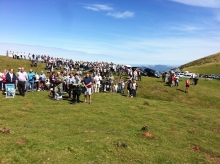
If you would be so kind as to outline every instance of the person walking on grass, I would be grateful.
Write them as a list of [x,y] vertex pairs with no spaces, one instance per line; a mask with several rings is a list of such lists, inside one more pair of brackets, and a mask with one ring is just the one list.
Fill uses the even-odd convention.
[[87,99],[87,95],[89,95],[89,104],[92,104],[92,89],[91,88],[93,81],[88,73],[87,74],[86,76],[83,80],[83,84],[86,90],[85,89],[84,96],[84,103],[86,103]]
[[190,81],[187,77],[186,84],[186,88],[185,93],[188,93],[188,90],[190,86]]

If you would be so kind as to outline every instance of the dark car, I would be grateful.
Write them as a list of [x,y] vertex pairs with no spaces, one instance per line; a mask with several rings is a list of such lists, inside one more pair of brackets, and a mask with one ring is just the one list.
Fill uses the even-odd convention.
[[142,66],[142,71],[148,75],[146,76],[153,77],[160,78],[161,74],[157,71],[149,68],[143,67]]
[[144,72],[142,68],[140,67],[132,67],[132,71],[136,71],[134,70],[139,69],[141,73],[142,76],[147,76],[147,72]]

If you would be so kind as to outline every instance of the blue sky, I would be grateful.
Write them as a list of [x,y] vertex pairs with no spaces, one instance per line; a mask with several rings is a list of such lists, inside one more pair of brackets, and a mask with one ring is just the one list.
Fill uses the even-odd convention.
[[42,55],[44,54],[57,57],[71,58],[76,60],[109,61],[126,64],[155,64],[180,65],[205,56],[220,52],[220,0],[119,0],[44,0],[0,0],[0,54],[4,55],[6,50],[38,54]]

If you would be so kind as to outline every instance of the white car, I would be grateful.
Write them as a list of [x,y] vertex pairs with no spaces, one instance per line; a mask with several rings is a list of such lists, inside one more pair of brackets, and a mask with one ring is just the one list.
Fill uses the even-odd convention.
[[176,76],[181,77],[183,77],[184,73],[177,73]]
[[185,74],[181,77],[184,78],[192,78],[192,75],[190,74]]

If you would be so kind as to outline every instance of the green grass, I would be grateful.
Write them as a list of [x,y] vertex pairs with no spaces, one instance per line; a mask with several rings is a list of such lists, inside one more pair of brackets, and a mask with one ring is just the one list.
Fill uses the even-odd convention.
[[194,66],[188,67],[183,69],[183,71],[187,71],[196,73],[200,74],[204,74],[208,75],[213,74],[220,75],[220,62],[219,64],[217,63],[212,63],[214,64],[209,64],[198,66]]
[[180,67],[184,70],[182,71],[187,71],[202,74],[215,74],[220,75],[220,52],[215,54],[214,54],[191,62],[185,64],[181,66]]
[[[166,86],[160,79],[144,77],[142,81],[138,82],[138,86],[137,98],[130,98],[123,95],[108,93],[93,94],[93,105],[85,104],[80,104],[72,105],[64,96],[64,100],[60,101],[55,101],[48,98],[48,92],[41,92],[27,93],[25,98],[18,95],[13,99],[7,99],[4,95],[0,96],[0,129],[4,127],[12,129],[10,134],[0,133],[0,163],[70,163],[85,163],[89,164],[98,163],[160,163],[209,163],[220,160],[220,134],[220,121],[219,117],[220,113],[220,96],[219,92],[220,86],[218,80],[207,81],[200,79],[198,86],[190,86],[188,94],[184,93],[185,87],[185,81],[181,81],[178,88]],[[155,138],[147,138],[142,135],[143,131],[141,129],[145,124],[149,126],[149,133],[154,134]],[[117,146],[117,142],[125,142],[128,147]],[[15,64],[16,60],[10,59],[12,66],[21,67]],[[27,60],[24,64],[25,68],[29,68]],[[43,69],[44,65],[39,65],[39,70]],[[196,145],[199,149],[199,151],[194,150]],[[3,69],[5,65],[0,66]]]

